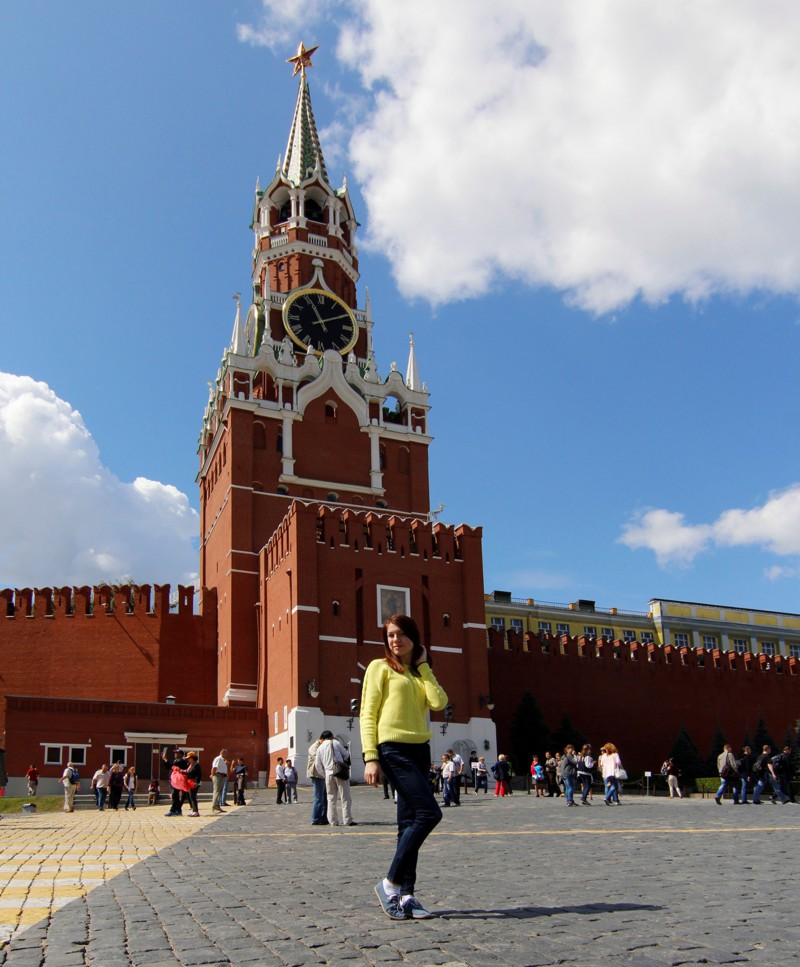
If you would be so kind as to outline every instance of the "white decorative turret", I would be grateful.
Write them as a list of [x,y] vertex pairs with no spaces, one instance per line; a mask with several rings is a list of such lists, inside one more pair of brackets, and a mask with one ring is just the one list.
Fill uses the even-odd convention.
[[414,346],[413,333],[409,333],[410,345],[409,357],[406,372],[406,386],[412,390],[418,390],[420,387],[420,380],[415,355]]
[[241,311],[240,292],[233,296],[237,301],[236,313],[230,345],[230,351],[235,354],[240,355],[244,355],[249,354],[244,331],[241,319]]

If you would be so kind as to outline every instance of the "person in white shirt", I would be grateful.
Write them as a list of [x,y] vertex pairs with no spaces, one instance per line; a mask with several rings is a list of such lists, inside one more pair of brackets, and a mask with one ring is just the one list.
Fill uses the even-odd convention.
[[111,775],[105,762],[98,771],[96,771],[92,779],[91,790],[95,793],[97,805],[99,810],[104,811],[109,788]]
[[350,785],[349,778],[342,778],[342,773],[349,770],[350,759],[348,751],[339,740],[335,739],[330,731],[326,730],[321,735],[321,740],[316,755],[316,765],[318,770],[325,775],[328,808],[327,812],[330,825],[335,826],[345,825],[350,826],[358,825],[352,819]]
[[228,777],[228,765],[227,760],[228,750],[223,747],[217,757],[212,761],[211,775],[213,788],[212,801],[212,812],[223,812],[221,800],[223,796],[223,789]]
[[297,785],[298,775],[297,770],[293,767],[291,759],[287,759],[284,768],[285,791],[287,804],[298,803],[297,790]]
[[285,769],[283,757],[278,757],[275,773],[277,792],[276,803],[281,805],[284,801],[285,789]]
[[74,797],[79,785],[79,780],[75,781],[77,778],[77,773],[72,762],[68,762],[60,780],[64,788],[64,811],[69,813],[74,812]]

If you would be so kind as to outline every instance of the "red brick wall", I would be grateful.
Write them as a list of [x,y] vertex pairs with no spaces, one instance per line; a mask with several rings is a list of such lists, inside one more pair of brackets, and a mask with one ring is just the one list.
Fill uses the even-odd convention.
[[[180,588],[184,601],[180,613],[168,613],[169,585],[154,589],[142,585],[133,592],[133,612],[128,614],[121,598],[129,589],[117,588],[113,612],[107,606],[111,589],[94,588],[94,614],[86,614],[90,589],[53,589],[17,591],[13,596],[14,617],[0,616],[0,695],[26,695],[94,699],[125,699],[135,701],[163,701],[167,694],[200,703],[216,701],[216,618],[212,601],[202,617],[191,612],[191,589]],[[0,593],[7,610],[13,594],[7,589]],[[0,701],[0,732],[4,727],[4,706]],[[71,605],[75,613],[67,613]]]
[[[533,695],[551,732],[558,729],[565,714],[595,748],[608,740],[617,745],[628,770],[658,770],[682,727],[688,731],[702,758],[708,756],[718,726],[734,746],[739,748],[746,734],[752,739],[761,716],[775,741],[782,744],[788,727],[795,724],[800,706],[800,664],[794,659],[773,659],[768,670],[755,654],[744,657],[716,652],[705,655],[705,667],[698,667],[695,651],[622,643],[598,644],[603,657],[595,657],[596,643],[585,639],[546,637],[549,654],[542,653],[542,639],[531,634],[527,652],[521,636],[509,631],[507,649],[501,633],[490,631],[489,667],[500,751],[511,751],[509,742],[514,714],[526,689]],[[620,658],[613,657],[616,648]]]

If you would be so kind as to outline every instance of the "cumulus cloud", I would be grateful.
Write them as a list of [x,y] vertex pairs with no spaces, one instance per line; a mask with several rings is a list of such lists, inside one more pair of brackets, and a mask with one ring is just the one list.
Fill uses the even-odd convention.
[[142,478],[126,485],[102,465],[97,446],[79,413],[56,395],[48,386],[29,377],[0,372],[0,506],[5,508],[0,549],[0,586],[45,586],[107,582],[130,576],[138,583],[192,583],[196,578],[198,554],[194,542],[198,532],[197,514],[190,506],[187,496],[172,486]]
[[333,19],[339,31],[338,54],[358,75],[369,96],[350,143],[352,163],[369,208],[366,244],[387,254],[402,292],[437,303],[484,294],[506,278],[559,289],[578,306],[603,314],[640,297],[656,303],[676,294],[693,301],[715,294],[761,290],[797,294],[800,289],[800,144],[796,98],[800,77],[795,38],[800,32],[800,6],[785,0],[767,0],[757,6],[743,0],[676,0],[672,3],[518,0],[488,6],[477,0],[410,0],[398,5],[379,0],[306,0],[295,5],[265,0],[262,24],[240,26],[240,39],[255,43],[286,43],[307,16]]
[[[624,529],[619,541],[632,549],[646,548],[654,552],[660,565],[674,564],[687,565],[700,553],[713,547],[751,546],[760,548],[777,555],[800,555],[800,484],[795,484],[785,490],[772,493],[764,505],[746,510],[734,509],[725,511],[712,524],[687,525],[683,514],[661,509],[649,510],[638,515]],[[795,568],[777,565],[768,569],[766,576],[772,580],[793,575]]]

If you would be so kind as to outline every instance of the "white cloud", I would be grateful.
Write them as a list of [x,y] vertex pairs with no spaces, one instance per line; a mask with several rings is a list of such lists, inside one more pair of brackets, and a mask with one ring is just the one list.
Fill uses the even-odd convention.
[[0,506],[5,507],[0,548],[0,586],[46,586],[114,581],[129,575],[138,583],[192,583],[196,578],[198,554],[194,542],[199,530],[197,516],[185,495],[172,486],[139,477],[131,485],[120,482],[102,463],[95,443],[79,413],[44,384],[29,377],[0,373]]
[[796,98],[800,77],[795,38],[800,34],[800,5],[784,0],[754,4],[740,0],[674,0],[670,4],[643,0],[549,2],[544,0],[511,0],[491,6],[477,0],[408,0],[400,5],[374,0],[281,4],[265,0],[263,25],[239,28],[243,40],[274,43],[283,30],[296,31],[305,16],[332,17],[340,30],[338,55],[356,70],[372,96],[350,143],[355,173],[369,205],[367,244],[387,253],[403,293],[439,302],[480,295],[506,278],[558,288],[580,306],[599,313],[612,310],[639,296],[656,303],[676,293],[694,301],[715,293],[760,289],[797,294],[800,289],[800,142]]
[[[758,547],[777,555],[800,555],[800,484],[795,484],[785,490],[772,493],[764,505],[747,510],[733,509],[725,511],[711,524],[687,525],[682,514],[661,509],[649,510],[638,515],[624,529],[619,541],[632,549],[648,548],[655,553],[659,564],[688,564],[701,552],[713,546],[721,547],[742,546]],[[776,565],[765,572],[770,580],[790,576],[794,569]]]
[[685,565],[690,563],[696,555],[708,547],[711,536],[711,528],[705,525],[687,525],[683,514],[660,509],[653,509],[637,515],[634,520],[626,526],[619,541],[632,549],[649,549],[654,552],[660,565],[675,563]]

